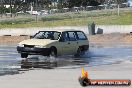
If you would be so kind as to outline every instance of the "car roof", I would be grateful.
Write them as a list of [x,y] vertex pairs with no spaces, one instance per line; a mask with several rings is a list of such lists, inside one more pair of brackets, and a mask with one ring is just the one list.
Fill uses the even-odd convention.
[[81,30],[69,29],[51,29],[49,30],[43,30],[46,31],[55,31],[59,32],[72,31],[81,31]]

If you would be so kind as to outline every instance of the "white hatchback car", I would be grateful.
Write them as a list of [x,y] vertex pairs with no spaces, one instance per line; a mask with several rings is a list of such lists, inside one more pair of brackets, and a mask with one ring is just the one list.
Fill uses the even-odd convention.
[[54,57],[61,55],[66,55],[68,54],[78,56],[83,53],[89,49],[89,42],[87,37],[84,33],[84,32],[76,30],[55,30],[51,31],[40,31],[33,36],[32,37],[31,39],[25,40],[19,43],[17,47],[18,54],[19,53],[20,53],[22,58],[27,58],[29,54],[30,55],[35,55],[52,56],[56,56]]

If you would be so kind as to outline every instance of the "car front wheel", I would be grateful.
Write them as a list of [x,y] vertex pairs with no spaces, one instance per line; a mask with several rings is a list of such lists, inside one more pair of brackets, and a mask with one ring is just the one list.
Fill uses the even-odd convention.
[[51,48],[50,52],[50,56],[53,57],[57,57],[57,49],[55,48]]

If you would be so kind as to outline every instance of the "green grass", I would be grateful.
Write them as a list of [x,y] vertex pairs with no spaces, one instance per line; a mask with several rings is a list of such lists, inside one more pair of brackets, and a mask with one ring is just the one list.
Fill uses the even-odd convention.
[[0,28],[17,28],[34,27],[47,27],[64,26],[85,26],[94,21],[97,25],[132,25],[132,11],[121,11],[119,16],[117,16],[117,12],[113,11],[112,13],[112,11],[102,12],[104,11],[100,12],[102,11],[94,12],[92,11],[88,12],[84,11],[86,12],[72,13],[66,13],[56,14],[54,15],[41,18],[37,21],[36,21],[33,19],[21,19],[6,21],[8,20],[2,21],[0,23]]

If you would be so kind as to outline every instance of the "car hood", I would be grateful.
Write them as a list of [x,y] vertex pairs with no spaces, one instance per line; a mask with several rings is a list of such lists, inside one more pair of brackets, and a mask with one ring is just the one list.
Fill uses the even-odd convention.
[[42,46],[50,44],[57,41],[57,40],[44,39],[27,39],[29,40],[25,40],[19,43],[19,44],[32,45],[42,45]]

